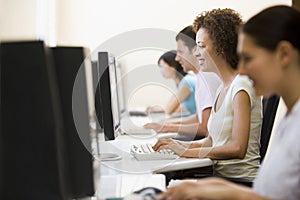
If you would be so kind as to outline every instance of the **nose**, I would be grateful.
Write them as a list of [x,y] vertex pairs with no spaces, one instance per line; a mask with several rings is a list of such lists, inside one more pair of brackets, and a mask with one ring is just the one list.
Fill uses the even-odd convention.
[[178,61],[176,62],[180,61],[180,55],[179,57],[178,52],[175,57],[175,61]]
[[194,56],[195,56],[198,57],[196,56],[201,56],[201,49],[197,44],[194,50]]

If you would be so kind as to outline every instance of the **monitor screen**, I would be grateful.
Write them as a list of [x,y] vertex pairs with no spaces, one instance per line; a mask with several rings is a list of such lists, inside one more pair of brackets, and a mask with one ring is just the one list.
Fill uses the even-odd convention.
[[117,76],[117,71],[115,57],[114,58],[111,54],[109,57],[109,76],[110,80],[111,98],[112,112],[114,128],[115,133],[117,133],[119,131],[120,125],[120,111],[119,102],[120,104],[118,87]]
[[116,74],[117,80],[117,85],[118,99],[119,105],[118,103],[120,116],[122,119],[122,117],[126,111],[126,107],[125,100],[123,84],[122,73],[122,65],[115,59]]

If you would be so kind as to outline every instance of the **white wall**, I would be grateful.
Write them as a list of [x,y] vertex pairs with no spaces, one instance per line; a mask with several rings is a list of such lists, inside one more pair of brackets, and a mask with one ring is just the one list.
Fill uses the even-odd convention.
[[[291,5],[292,0],[225,0],[165,0],[161,1],[155,0],[47,0],[0,0],[0,37],[2,40],[13,39],[29,39],[41,37],[49,44],[66,45],[79,45],[89,47],[92,51],[114,37],[118,37],[126,32],[144,28],[153,28],[171,31],[175,34],[183,28],[192,23],[196,15],[203,11],[215,8],[223,8],[227,7],[235,9],[242,15],[244,20],[246,20],[253,15],[262,9],[272,5],[279,4]],[[173,83],[160,77],[158,70],[155,66],[158,58],[162,53],[163,49],[148,49],[139,48],[125,53],[119,59],[124,68],[125,75],[135,72],[141,67],[145,68],[138,78],[151,77],[164,85],[164,87],[157,87],[151,88],[147,86],[136,89],[136,96],[132,94],[132,90],[127,88],[132,88],[132,78],[125,81],[124,85],[126,92],[125,96],[131,96],[130,104],[135,104],[139,106],[148,105],[153,103],[164,104],[167,100],[174,87]],[[168,42],[170,49],[176,49],[175,41],[173,35]],[[147,41],[152,38],[135,38]],[[41,7],[44,7],[46,14],[42,14]],[[125,41],[117,43],[121,48]],[[44,27],[40,24],[42,19],[46,25]],[[92,99],[92,93],[88,96]],[[40,30],[44,28],[44,33]]]
[[11,39],[9,40],[20,39],[33,39],[37,37],[36,32],[36,0],[28,0],[24,1],[18,0],[0,0],[0,40],[6,40]]

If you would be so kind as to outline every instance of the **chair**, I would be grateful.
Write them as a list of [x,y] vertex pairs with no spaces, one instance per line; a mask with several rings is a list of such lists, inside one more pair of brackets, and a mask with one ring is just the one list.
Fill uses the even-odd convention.
[[261,138],[260,140],[261,144],[260,153],[261,159],[260,161],[262,162],[264,158],[268,147],[271,134],[278,106],[280,98],[280,97],[274,95],[266,99],[265,97],[263,100],[263,119],[261,133]]

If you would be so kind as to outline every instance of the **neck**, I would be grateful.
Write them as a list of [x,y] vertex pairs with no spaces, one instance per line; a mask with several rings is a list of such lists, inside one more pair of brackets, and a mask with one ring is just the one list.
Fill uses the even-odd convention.
[[174,80],[177,86],[180,82],[181,80],[181,78],[180,78],[176,76],[175,75]]
[[194,58],[192,65],[193,65],[191,72],[192,70],[196,75],[200,70],[200,66],[199,62],[196,58],[195,56],[195,60]]
[[290,73],[290,75],[286,76],[284,81],[282,81],[278,94],[282,97],[287,107],[287,111],[289,112],[291,111],[293,107],[299,99],[300,97],[300,69],[298,72]]
[[232,67],[227,65],[228,66],[223,66],[218,69],[219,70],[219,74],[225,88],[230,86],[231,83],[238,73],[237,70],[233,69]]

